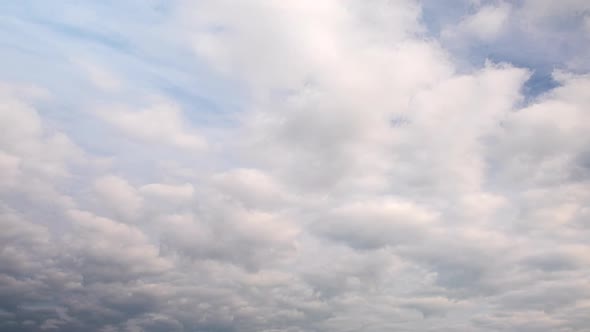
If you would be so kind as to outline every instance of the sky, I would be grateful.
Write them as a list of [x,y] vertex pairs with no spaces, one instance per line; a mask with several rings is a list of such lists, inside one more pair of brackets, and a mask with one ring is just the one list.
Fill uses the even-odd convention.
[[154,0],[56,1],[0,1],[0,332],[72,331],[121,332],[379,332],[383,331],[524,332],[590,332],[590,3],[586,0],[446,0],[242,0]]

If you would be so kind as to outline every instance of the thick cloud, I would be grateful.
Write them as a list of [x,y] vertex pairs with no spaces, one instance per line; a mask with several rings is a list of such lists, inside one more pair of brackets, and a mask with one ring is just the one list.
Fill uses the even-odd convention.
[[[0,331],[94,331],[107,332],[214,331],[589,331],[590,251],[590,78],[582,40],[587,41],[588,7],[584,1],[567,1],[557,6],[549,1],[498,2],[457,0],[447,11],[428,1],[251,1],[214,1],[131,2],[47,7],[40,3],[0,6],[15,17],[0,19],[7,32],[0,35],[6,56],[0,89]],[[550,64],[552,84],[532,94],[527,85]],[[575,47],[553,47],[545,56],[536,53],[564,35],[563,44],[580,43]],[[471,50],[483,45],[493,54],[481,63]],[[518,62],[504,46],[522,50]]]

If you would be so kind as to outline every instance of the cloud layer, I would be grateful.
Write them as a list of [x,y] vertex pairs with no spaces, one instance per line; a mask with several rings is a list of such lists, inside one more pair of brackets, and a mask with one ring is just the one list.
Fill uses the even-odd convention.
[[[587,37],[590,9],[585,1],[568,1],[555,8],[551,1],[454,1],[445,9],[433,1],[248,1],[131,1],[96,4],[2,4],[0,47],[6,55],[0,80],[0,331],[98,331],[102,332],[223,331],[590,331],[590,209],[590,84]],[[563,45],[541,53],[557,40]]]

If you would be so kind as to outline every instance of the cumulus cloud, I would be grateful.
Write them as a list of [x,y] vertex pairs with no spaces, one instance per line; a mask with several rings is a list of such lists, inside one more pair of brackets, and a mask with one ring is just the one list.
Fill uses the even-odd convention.
[[122,88],[123,84],[117,76],[111,72],[93,63],[86,61],[82,61],[78,60],[74,61],[80,68],[83,71],[87,74],[92,84],[98,88],[108,92],[114,92],[118,91]]
[[45,128],[37,111],[31,103],[36,99],[42,98],[47,92],[37,88],[31,88],[23,86],[4,86],[0,86],[2,99],[0,116],[1,116],[2,148],[5,162],[3,164],[9,167],[15,167],[15,163],[19,163],[21,168],[25,168],[40,177],[62,177],[68,174],[65,163],[67,159],[76,157],[80,152],[67,136],[60,132]]
[[106,210],[126,218],[132,218],[137,216],[141,208],[142,202],[142,198],[138,195],[137,190],[130,185],[125,179],[111,175],[98,178],[94,181],[94,189],[96,196],[100,201],[98,204],[102,204]]
[[158,247],[152,244],[140,229],[105,218],[96,216],[84,211],[76,210],[71,210],[66,213],[72,221],[75,228],[75,237],[70,240],[73,247],[78,249],[78,254],[82,257],[80,269],[81,269],[86,282],[95,278],[103,282],[112,278],[116,281],[125,281],[126,277],[135,278],[159,272],[167,266],[167,262],[158,257]]
[[149,196],[153,196],[157,197],[161,199],[182,200],[186,200],[192,198],[194,193],[194,188],[190,183],[186,183],[181,185],[172,185],[156,183],[152,183],[143,186],[139,188],[140,192],[144,194]]
[[102,109],[97,111],[97,115],[105,121],[113,126],[124,134],[149,144],[163,144],[189,150],[201,150],[206,147],[205,139],[186,126],[181,114],[181,110],[177,106],[172,103],[162,101],[145,109],[139,110],[120,109],[115,106],[112,108]]
[[475,13],[464,18],[455,26],[447,28],[441,32],[443,38],[463,40],[469,42],[468,38],[475,38],[484,41],[490,41],[498,37],[505,29],[510,15],[511,7],[506,3],[503,2],[497,5],[488,5],[480,7]]
[[221,194],[238,203],[250,208],[257,209],[272,209],[278,207],[284,206],[291,198],[284,188],[275,180],[269,175],[259,170],[253,169],[236,169],[231,171],[216,174],[212,176],[212,182]]
[[537,1],[528,0],[523,2],[526,12],[532,17],[541,19],[549,17],[554,18],[567,17],[572,18],[577,16],[584,15],[586,11],[590,10],[590,6],[586,1],[580,0],[566,0],[559,4],[554,2],[545,0]]
[[[558,7],[546,1],[501,2],[459,1],[451,13],[424,1],[322,1],[270,2],[254,0],[236,3],[227,1],[120,2],[117,7],[89,4],[55,9],[49,18],[44,4],[33,4],[25,16],[18,5],[6,6],[15,18],[4,22],[9,32],[0,34],[7,55],[0,95],[0,331],[292,331],[586,331],[589,325],[590,175],[590,138],[588,62],[578,48],[552,50],[551,84],[532,95],[527,87],[541,69],[535,56],[524,62],[506,58],[474,59],[465,50],[486,44],[491,53],[504,54],[502,45],[535,51],[564,33],[563,19],[572,19],[570,41],[583,41],[587,7],[584,1],[567,1]],[[524,46],[518,42],[522,33],[531,37]]]
[[317,221],[316,228],[323,234],[330,238],[347,242],[353,247],[361,249],[373,249],[389,245],[394,246],[402,244],[406,241],[414,242],[422,240],[423,233],[435,228],[433,222],[436,218],[436,214],[411,203],[387,199],[383,202],[375,201],[353,203],[347,206],[339,207],[330,212],[328,216]]

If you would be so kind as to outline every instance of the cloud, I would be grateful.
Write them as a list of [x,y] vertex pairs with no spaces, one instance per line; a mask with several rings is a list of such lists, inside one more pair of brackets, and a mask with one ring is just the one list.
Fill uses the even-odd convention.
[[187,200],[192,198],[194,193],[194,188],[190,183],[186,183],[181,185],[173,185],[156,183],[152,183],[143,186],[139,188],[140,192],[146,195],[153,196],[157,197],[161,199],[183,200]]
[[[0,331],[329,331],[586,331],[588,324],[588,275],[590,176],[588,60],[583,56],[585,2],[569,1],[556,7],[548,2],[456,1],[444,8],[426,1],[324,1],[270,2],[254,0],[237,3],[226,1],[162,1],[75,5],[5,5],[0,47],[7,56],[0,73],[0,154]],[[528,86],[542,74],[552,83],[532,93]]]
[[553,2],[544,0],[537,2],[528,0],[524,2],[525,11],[532,17],[537,19],[550,18],[573,17],[583,15],[583,14],[590,9],[590,5],[586,2],[582,0],[569,0],[565,1],[559,5]]
[[374,201],[353,203],[349,206],[337,207],[326,217],[316,221],[316,227],[320,233],[330,238],[348,243],[353,247],[361,249],[374,249],[389,245],[394,246],[402,244],[407,241],[414,242],[423,241],[424,233],[433,228],[436,214],[408,202],[400,202],[392,199],[382,202]]
[[20,170],[19,168],[20,164],[20,160],[18,157],[2,152],[0,155],[0,168],[2,171],[2,177],[0,178],[0,182],[4,188],[14,186],[17,182],[17,180],[20,176]]
[[64,133],[43,127],[39,114],[30,101],[40,98],[47,92],[34,87],[2,85],[0,89],[2,97],[2,112],[0,112],[2,127],[1,146],[6,158],[10,159],[9,155],[20,160],[21,167],[29,169],[39,177],[62,177],[68,174],[65,164],[67,160],[79,157],[80,152]]
[[151,243],[145,234],[139,229],[105,218],[96,216],[84,211],[70,209],[67,213],[75,228],[74,238],[68,240],[71,250],[75,251],[81,257],[78,264],[85,282],[125,281],[160,273],[168,267],[170,263],[158,256],[158,247]]
[[248,207],[256,209],[271,209],[282,205],[291,198],[285,191],[272,177],[259,170],[253,169],[236,169],[229,172],[216,174],[212,177],[212,181],[222,194]]
[[206,147],[206,141],[191,129],[186,128],[185,122],[182,118],[180,109],[172,103],[161,101],[143,110],[135,111],[126,109],[112,108],[101,109],[96,113],[99,117],[129,137],[148,143],[169,145],[183,149],[200,151]]
[[94,181],[94,190],[96,193],[96,197],[100,200],[100,204],[104,205],[104,209],[114,212],[117,216],[121,216],[125,218],[133,218],[137,217],[142,207],[143,201],[137,192],[137,190],[128,183],[125,179],[112,175],[108,175],[99,178]]
[[441,37],[449,39],[464,40],[473,38],[488,42],[497,38],[505,29],[509,19],[511,8],[507,3],[502,3],[494,5],[483,6],[477,9],[477,12],[464,18],[456,26],[448,27],[441,32]]
[[113,92],[120,91],[123,84],[119,78],[115,75],[107,70],[95,64],[89,62],[79,61],[75,61],[78,65],[88,76],[91,82],[98,88],[108,92]]
[[205,210],[196,215],[192,214],[181,214],[165,216],[158,223],[165,250],[178,253],[189,258],[203,260],[216,260],[233,263],[251,270],[258,270],[264,265],[269,265],[273,261],[279,259],[293,251],[295,246],[295,238],[298,232],[298,228],[283,216],[267,212],[249,211],[238,206],[234,206],[229,202],[220,201],[218,202],[209,202]]

